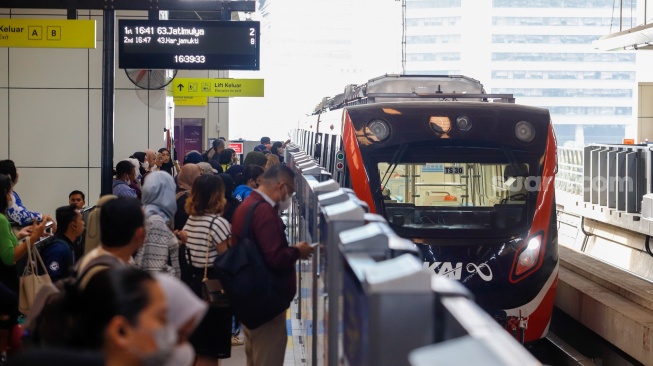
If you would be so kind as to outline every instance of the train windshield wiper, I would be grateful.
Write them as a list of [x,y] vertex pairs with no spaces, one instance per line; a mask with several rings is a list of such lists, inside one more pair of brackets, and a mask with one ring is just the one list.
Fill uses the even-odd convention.
[[404,154],[407,149],[407,144],[401,144],[398,150],[396,150],[390,162],[388,169],[384,175],[381,180],[382,184],[378,187],[375,193],[378,195],[386,185],[391,177],[393,173]]

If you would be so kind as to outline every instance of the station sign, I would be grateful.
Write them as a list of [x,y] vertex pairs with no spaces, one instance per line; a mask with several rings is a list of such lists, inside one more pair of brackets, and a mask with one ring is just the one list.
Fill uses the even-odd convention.
[[201,97],[179,96],[174,96],[173,101],[176,106],[206,106],[207,104],[207,97]]
[[254,21],[192,21],[170,20],[119,20],[119,68],[206,70],[260,70],[260,22]]
[[229,143],[228,146],[229,149],[233,149],[234,150],[236,154],[243,154],[243,143],[239,142],[240,143]]
[[0,19],[0,47],[25,48],[79,48],[94,49],[96,46],[96,20],[69,20],[47,19]]
[[239,79],[217,78],[176,78],[167,86],[173,97],[186,96],[197,97],[264,97],[264,79]]

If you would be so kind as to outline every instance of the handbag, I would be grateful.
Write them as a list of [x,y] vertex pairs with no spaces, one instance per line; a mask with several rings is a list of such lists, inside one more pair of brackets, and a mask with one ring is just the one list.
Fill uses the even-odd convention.
[[[30,238],[26,237],[27,257],[27,261],[26,266],[20,279],[19,288],[19,311],[24,314],[27,314],[35,299],[41,287],[47,284],[53,284],[37,248],[31,248]],[[43,275],[38,275],[38,267],[39,263],[43,271]]]
[[231,302],[236,317],[249,329],[254,329],[279,315],[289,307],[294,295],[283,290],[283,286],[280,286],[278,277],[270,271],[256,242],[250,236],[249,229],[255,207],[263,201],[259,201],[250,208],[245,218],[241,233],[236,244],[228,248],[226,252],[217,257],[214,263],[214,268]]
[[201,287],[202,291],[202,297],[211,307],[229,307],[230,305],[229,299],[225,292],[219,279],[208,279],[208,261],[210,246],[213,238],[210,236],[212,226],[217,216],[210,223],[207,234],[207,244],[205,261],[204,274]]

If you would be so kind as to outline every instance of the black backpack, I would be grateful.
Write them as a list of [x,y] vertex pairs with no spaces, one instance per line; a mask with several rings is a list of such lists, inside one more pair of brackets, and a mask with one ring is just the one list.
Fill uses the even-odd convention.
[[276,275],[269,270],[257,244],[250,236],[249,228],[255,208],[264,201],[259,201],[248,210],[238,242],[233,245],[225,252],[217,257],[214,263],[214,268],[232,305],[236,316],[248,329],[255,329],[285,311],[289,306],[294,294],[284,293]]

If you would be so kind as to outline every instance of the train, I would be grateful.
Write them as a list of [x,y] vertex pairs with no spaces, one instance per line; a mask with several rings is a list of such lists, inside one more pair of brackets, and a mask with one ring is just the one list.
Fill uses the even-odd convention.
[[556,141],[548,109],[517,104],[512,94],[488,94],[479,80],[460,75],[384,75],[360,84],[347,85],[342,93],[322,99],[311,114],[306,115],[291,133],[293,141],[309,155],[343,187],[351,188],[359,199],[367,203],[371,212],[382,216],[398,235],[412,241],[419,250],[425,266],[438,275],[458,280],[472,292],[477,303],[522,343],[532,342],[546,337],[552,313],[559,270],[554,180],[556,172]]

